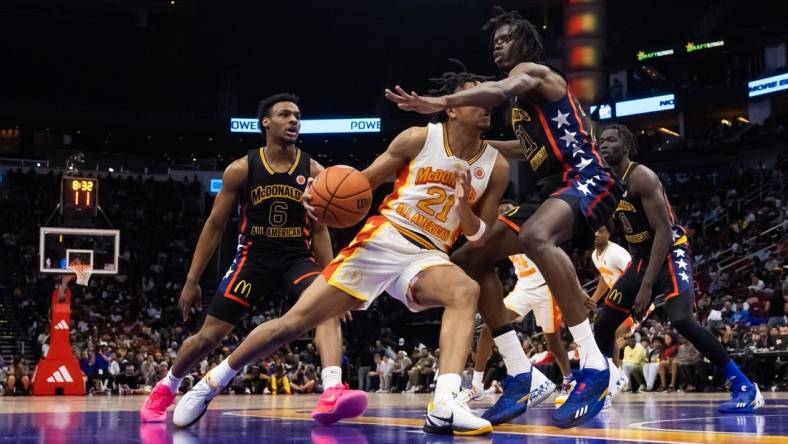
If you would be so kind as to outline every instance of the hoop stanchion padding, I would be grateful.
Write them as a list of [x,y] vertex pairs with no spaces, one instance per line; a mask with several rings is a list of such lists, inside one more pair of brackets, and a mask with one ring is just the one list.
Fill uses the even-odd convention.
[[86,395],[85,384],[77,358],[73,354],[69,335],[71,327],[70,313],[71,293],[67,288],[63,300],[59,300],[59,290],[55,289],[52,298],[50,346],[46,357],[42,358],[39,362],[34,373],[32,383],[32,390],[34,395],[43,396],[50,396],[58,394],[71,395]]

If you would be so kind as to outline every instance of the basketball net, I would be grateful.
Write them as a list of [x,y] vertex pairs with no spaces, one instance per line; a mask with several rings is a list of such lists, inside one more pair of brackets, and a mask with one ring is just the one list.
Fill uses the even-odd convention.
[[76,275],[76,284],[83,286],[87,286],[92,272],[92,268],[90,265],[80,264],[74,264],[69,267]]

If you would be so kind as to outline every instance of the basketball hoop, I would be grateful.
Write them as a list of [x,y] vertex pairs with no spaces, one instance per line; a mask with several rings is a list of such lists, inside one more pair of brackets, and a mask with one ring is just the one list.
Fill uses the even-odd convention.
[[92,268],[90,265],[82,264],[73,264],[69,267],[76,275],[76,284],[83,286],[87,286],[92,272]]

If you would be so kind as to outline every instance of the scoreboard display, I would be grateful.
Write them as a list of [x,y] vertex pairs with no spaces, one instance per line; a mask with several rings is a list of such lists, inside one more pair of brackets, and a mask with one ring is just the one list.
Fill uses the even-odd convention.
[[62,214],[65,219],[95,217],[97,213],[98,201],[98,180],[93,178],[77,177],[63,177],[61,187],[61,206]]

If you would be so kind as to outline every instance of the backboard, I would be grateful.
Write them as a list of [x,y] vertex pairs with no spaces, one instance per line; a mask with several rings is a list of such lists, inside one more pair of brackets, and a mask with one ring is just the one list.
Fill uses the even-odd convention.
[[120,230],[55,227],[41,227],[39,243],[39,271],[43,273],[60,274],[74,273],[66,267],[77,259],[83,264],[89,264],[92,268],[92,275],[108,275],[117,274],[119,270],[119,256]]

